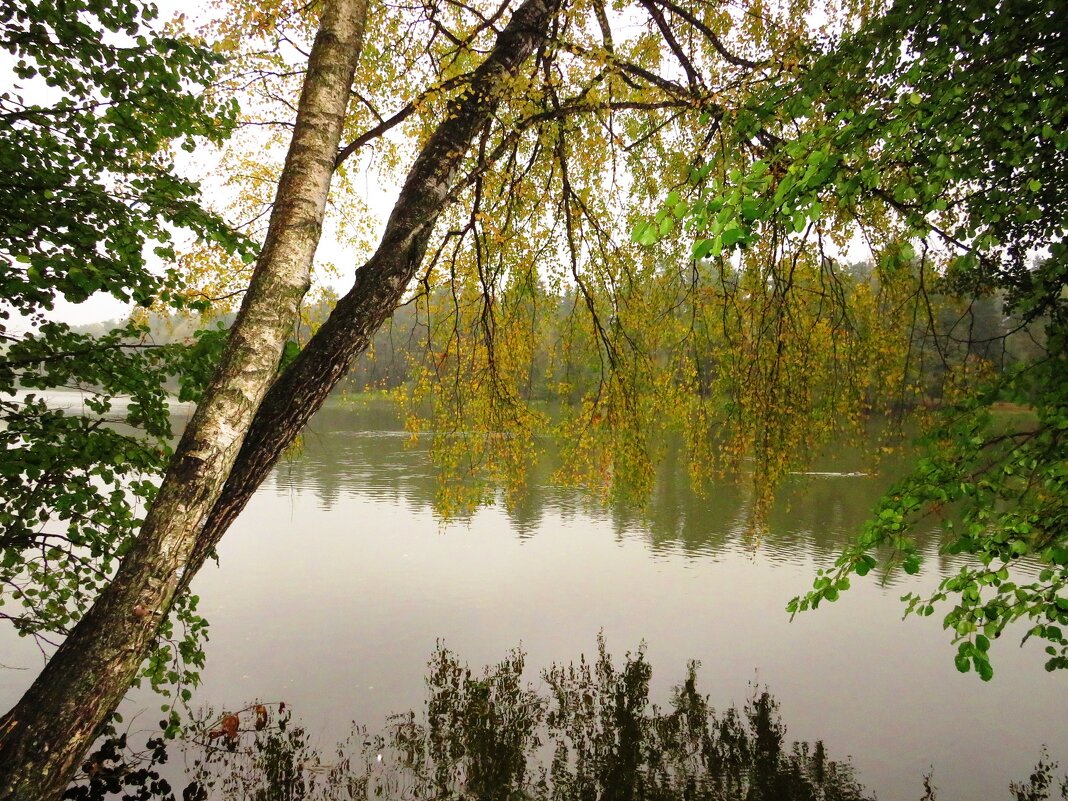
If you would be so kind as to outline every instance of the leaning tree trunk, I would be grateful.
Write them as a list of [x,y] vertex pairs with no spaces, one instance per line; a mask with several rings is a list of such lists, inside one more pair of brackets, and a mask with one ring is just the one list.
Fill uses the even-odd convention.
[[515,12],[485,61],[474,71],[468,89],[449,105],[445,119],[430,136],[409,172],[376,252],[356,273],[353,286],[295,360],[270,389],[256,415],[240,455],[199,538],[183,582],[186,586],[280,456],[348,371],[354,358],[366,349],[378,328],[393,312],[424,257],[427,241],[454,183],[459,168],[477,131],[490,120],[509,84],[527,58],[546,41],[550,21],[558,6],[558,0],[526,0]]
[[126,692],[154,642],[161,620],[168,614],[195,545],[241,447],[250,424],[277,369],[284,345],[297,319],[299,305],[309,285],[311,264],[318,244],[337,149],[363,35],[367,0],[327,0],[310,57],[291,144],[278,188],[267,236],[248,290],[216,374],[186,430],[132,550],[122,561],[115,577],[56,652],[17,705],[0,720],[0,800],[45,801],[59,797],[105,721]]

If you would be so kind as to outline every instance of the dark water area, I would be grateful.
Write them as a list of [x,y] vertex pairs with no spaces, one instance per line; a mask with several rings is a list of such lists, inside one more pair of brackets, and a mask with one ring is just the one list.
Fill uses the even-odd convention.
[[[544,695],[549,666],[596,660],[599,635],[618,658],[643,648],[649,702],[667,711],[694,660],[696,684],[714,710],[743,709],[763,687],[775,697],[784,730],[783,742],[823,743],[830,760],[850,763],[866,793],[887,801],[923,798],[923,776],[930,773],[940,799],[1010,799],[1009,782],[1028,776],[1046,744],[1051,757],[1068,766],[1068,705],[1063,676],[1045,673],[1041,649],[1007,635],[993,649],[995,677],[989,684],[955,671],[950,640],[938,617],[903,620],[902,593],[930,591],[955,564],[937,555],[938,531],[929,532],[924,573],[859,579],[838,603],[790,621],[784,607],[853,535],[889,479],[868,474],[863,454],[844,445],[808,472],[788,477],[762,536],[754,537],[749,522],[754,498],[743,482],[719,482],[700,495],[690,489],[683,463],[669,455],[647,508],[604,507],[580,492],[551,484],[552,457],[536,467],[523,497],[488,505],[461,521],[443,524],[432,508],[438,480],[423,441],[413,447],[394,413],[383,405],[327,408],[313,420],[302,450],[279,465],[220,544],[220,566],[208,565],[193,583],[211,627],[206,670],[193,702],[221,712],[286,703],[311,750],[330,753],[353,732],[353,721],[380,732],[393,713],[427,709],[427,662],[442,646],[471,666],[498,665],[517,647],[525,654],[523,680]],[[31,644],[4,636],[0,664],[27,670],[0,670],[0,701],[11,703],[42,660]],[[158,717],[159,701],[146,691],[132,694],[122,708],[132,737],[150,735]]]

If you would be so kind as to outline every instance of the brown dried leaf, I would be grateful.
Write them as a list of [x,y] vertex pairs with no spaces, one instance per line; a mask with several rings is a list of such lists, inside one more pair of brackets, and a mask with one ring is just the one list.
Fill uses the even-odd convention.
[[213,740],[224,736],[232,740],[236,740],[239,734],[240,720],[236,714],[228,714],[223,716],[218,727],[209,733],[209,739]]
[[238,735],[240,723],[239,718],[236,714],[230,714],[223,717],[220,726],[226,735],[232,739],[236,738]]

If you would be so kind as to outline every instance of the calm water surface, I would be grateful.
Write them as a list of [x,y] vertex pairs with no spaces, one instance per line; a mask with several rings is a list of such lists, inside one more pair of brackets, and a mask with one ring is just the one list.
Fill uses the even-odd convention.
[[[474,666],[496,663],[518,644],[526,651],[530,681],[538,682],[538,668],[595,653],[598,632],[618,656],[645,643],[656,695],[665,700],[692,658],[701,661],[699,686],[717,706],[743,705],[755,685],[766,686],[779,701],[790,740],[823,740],[835,760],[851,755],[861,782],[889,801],[920,798],[923,774],[931,771],[941,799],[1008,799],[1008,782],[1025,778],[1045,745],[1068,768],[1068,703],[1063,676],[1045,674],[1041,650],[1002,641],[994,651],[996,676],[988,685],[955,671],[948,637],[936,617],[901,621],[900,594],[932,587],[941,573],[954,569],[929,547],[928,576],[858,581],[839,603],[790,621],[783,608],[850,537],[886,483],[885,477],[840,474],[863,470],[862,459],[845,450],[813,470],[825,474],[791,476],[760,543],[746,535],[748,494],[727,482],[700,498],[690,492],[681,465],[666,463],[647,512],[600,509],[577,493],[548,485],[548,466],[534,475],[530,491],[513,509],[490,505],[463,522],[443,526],[431,509],[436,477],[422,446],[411,447],[396,418],[383,407],[329,408],[315,418],[301,454],[276,468],[220,545],[220,566],[208,565],[193,585],[211,625],[207,669],[196,702],[234,709],[253,699],[287,702],[326,750],[348,733],[352,720],[374,726],[392,712],[422,708],[426,662],[439,640]],[[41,663],[32,645],[4,637],[4,664],[29,670],[0,670],[0,701],[11,703]],[[154,700],[144,695],[126,701],[126,718]]]

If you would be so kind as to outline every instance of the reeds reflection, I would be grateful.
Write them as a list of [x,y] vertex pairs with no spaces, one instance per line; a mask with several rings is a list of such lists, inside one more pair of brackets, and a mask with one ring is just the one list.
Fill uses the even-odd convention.
[[[615,662],[600,641],[596,659],[545,669],[537,686],[524,681],[524,654],[516,649],[497,665],[475,672],[440,644],[428,664],[425,710],[393,716],[380,734],[355,725],[347,740],[328,753],[321,750],[284,704],[253,704],[238,712],[204,712],[176,746],[155,737],[142,752],[132,751],[127,734],[111,737],[90,757],[78,782],[66,793],[68,799],[178,799],[200,801],[216,798],[280,801],[372,798],[501,801],[528,799],[624,801],[682,799],[701,801],[851,801],[871,798],[856,781],[849,763],[832,760],[821,743],[788,743],[776,702],[766,690],[755,689],[745,709],[716,712],[696,686],[696,665],[692,665],[665,709],[650,700],[651,666],[641,650]],[[187,767],[181,782],[174,780],[168,751],[181,750]]]

